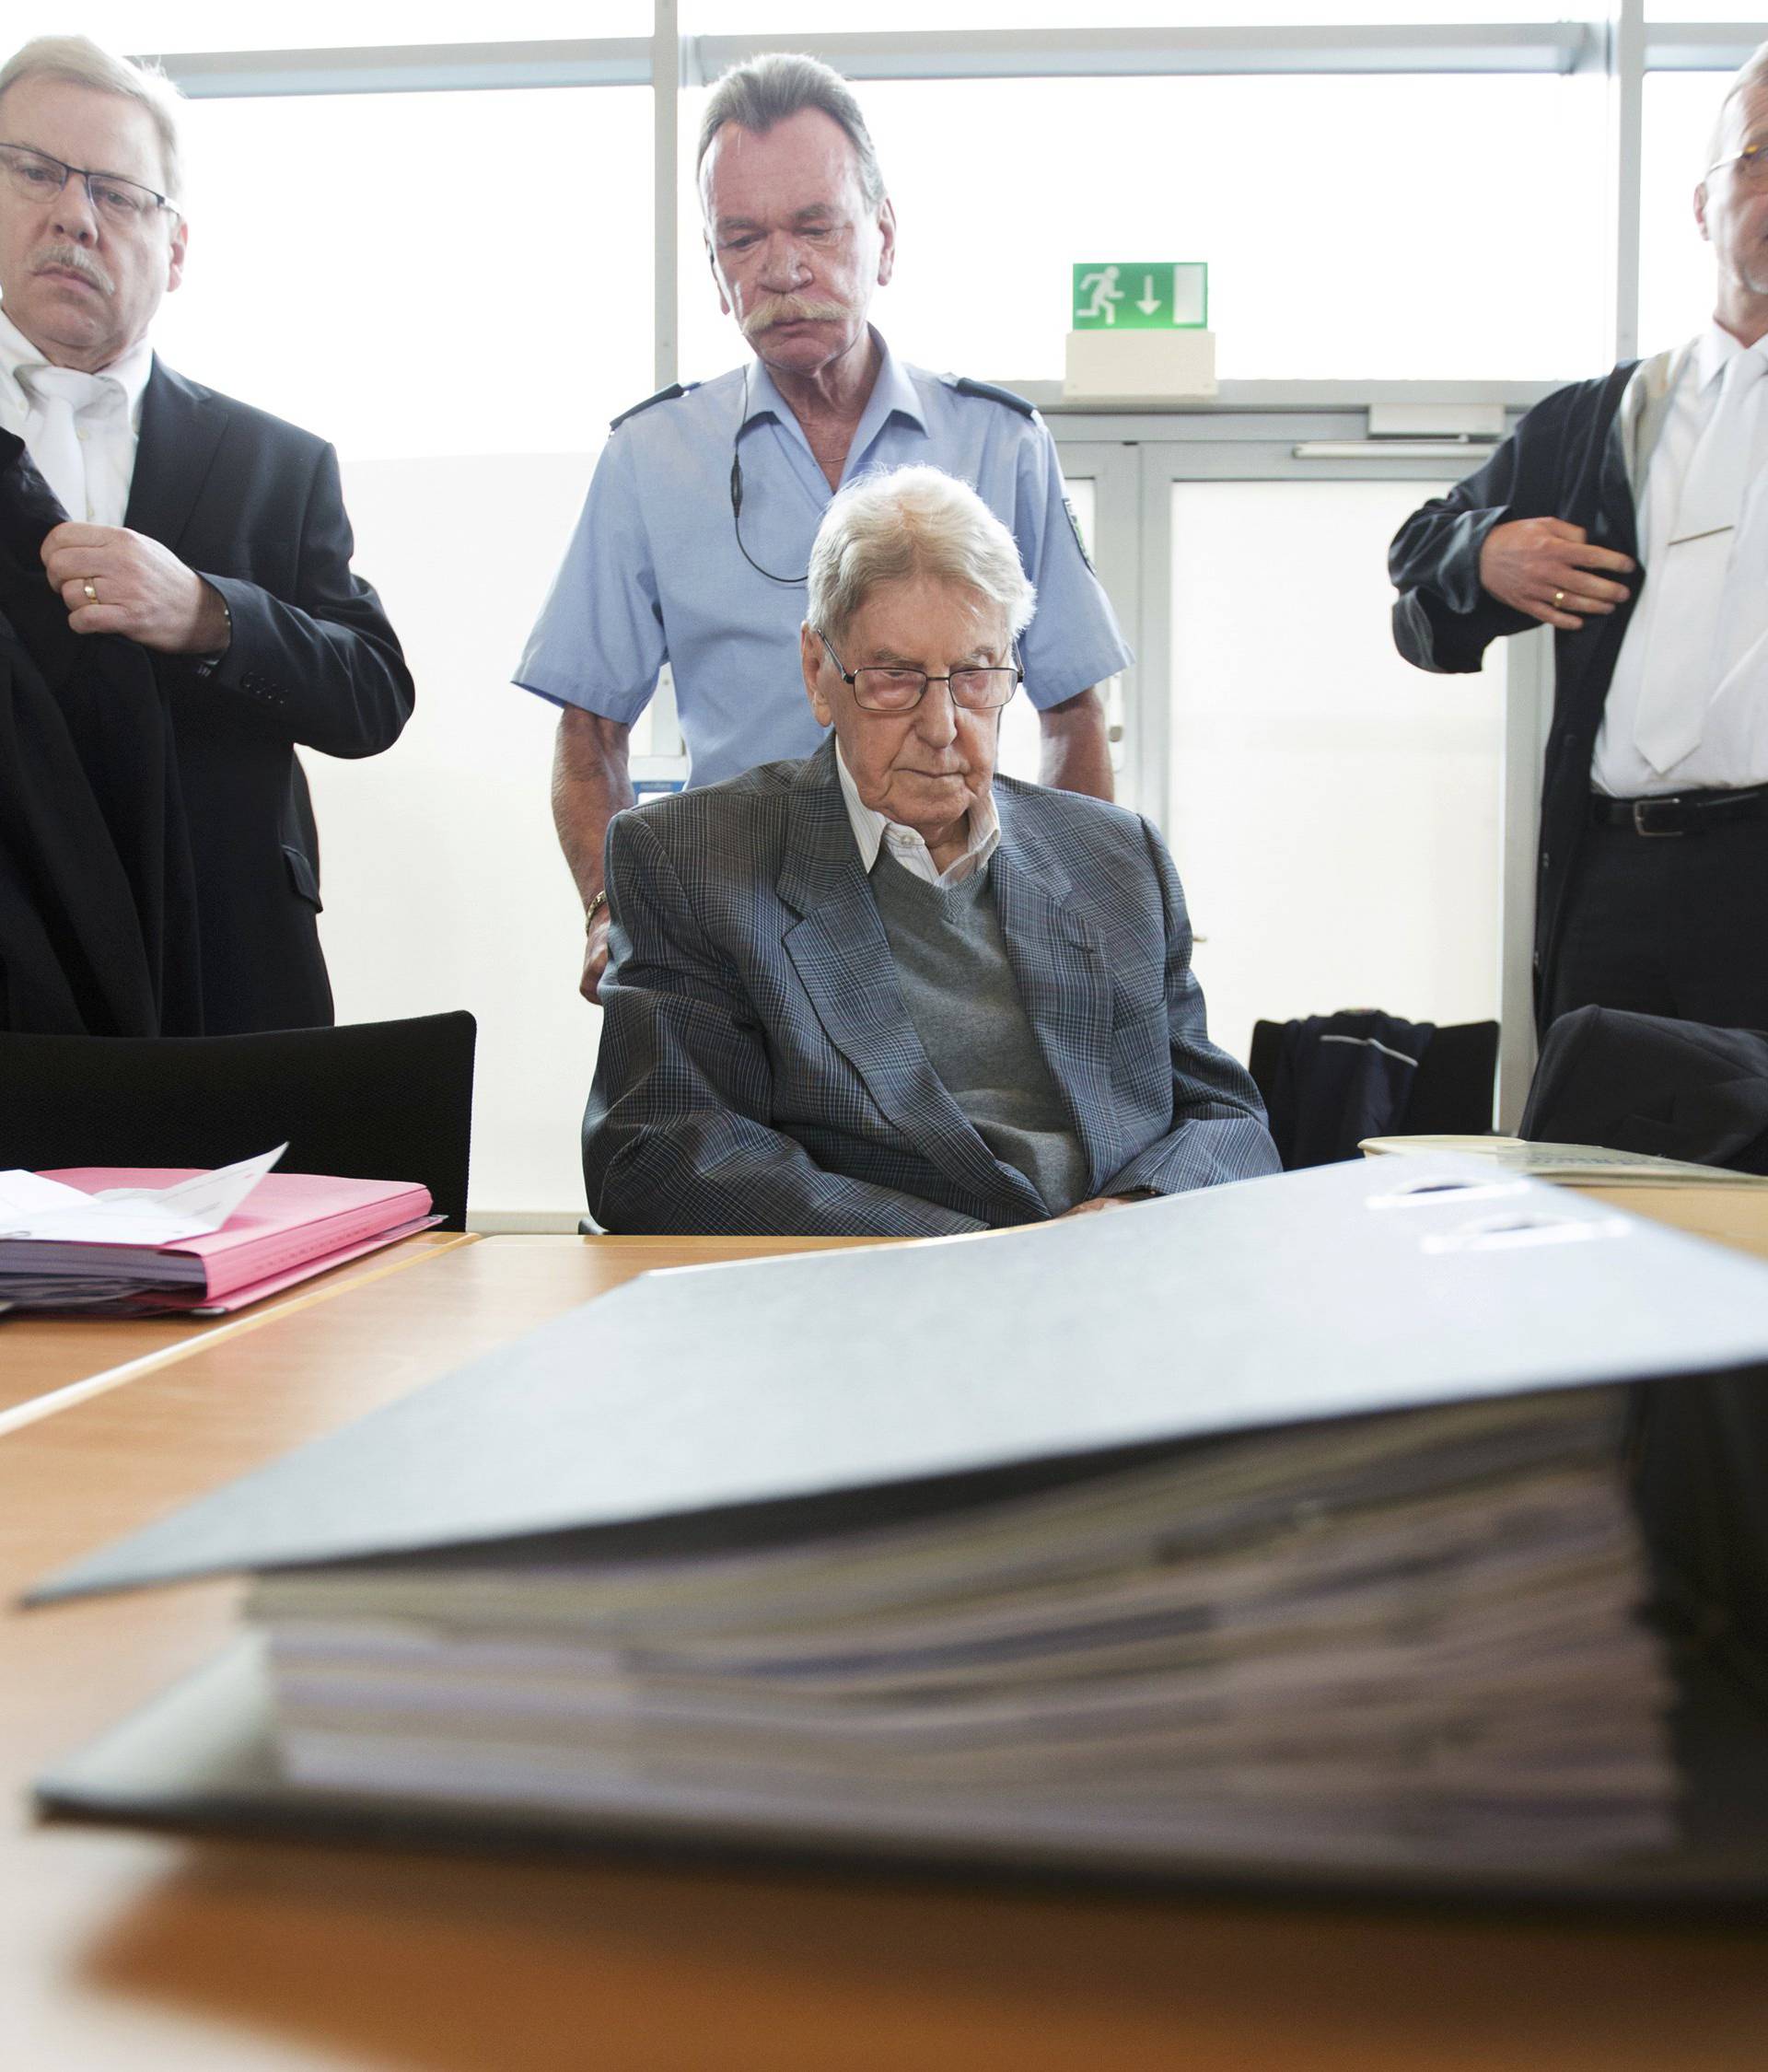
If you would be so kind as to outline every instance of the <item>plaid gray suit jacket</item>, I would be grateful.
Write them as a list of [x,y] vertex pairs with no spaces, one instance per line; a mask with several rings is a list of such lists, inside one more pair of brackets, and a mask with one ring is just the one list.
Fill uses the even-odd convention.
[[[583,1128],[586,1184],[591,1212],[611,1231],[931,1236],[1042,1220],[1050,1212],[1026,1178],[995,1158],[935,1073],[911,1022],[839,786],[832,740],[808,761],[769,763],[727,783],[667,797],[618,816],[609,831],[606,879],[611,919],[601,1048]],[[1088,1161],[1090,1195],[1147,1188],[1164,1193],[1279,1170],[1250,1075],[1208,1042],[1182,892],[1164,844],[1143,819],[1094,799],[996,778],[1002,840],[989,867],[1006,949],[1025,1009]]]

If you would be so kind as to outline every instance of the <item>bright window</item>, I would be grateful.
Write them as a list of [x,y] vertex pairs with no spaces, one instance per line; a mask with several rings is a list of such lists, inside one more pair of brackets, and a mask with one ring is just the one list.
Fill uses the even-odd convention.
[[1716,282],[1711,254],[1692,213],[1693,192],[1706,166],[1711,126],[1721,104],[1729,75],[1715,73],[1655,73],[1645,81],[1641,223],[1641,347],[1647,353],[1672,345],[1693,334],[1710,319]]
[[[323,433],[350,455],[580,451],[599,446],[609,417],[652,389],[652,209],[648,180],[630,174],[650,163],[651,94],[637,87],[198,100],[185,111],[191,244],[186,285],[165,304],[155,337],[169,359],[192,376]],[[619,206],[586,212],[585,198],[619,196]]]
[[65,14],[29,23],[16,37],[80,30],[109,49],[136,53],[390,46],[506,39],[586,38],[649,36],[653,19],[649,0],[599,0],[590,7],[576,0],[503,0],[493,14],[477,0],[429,0],[420,8],[404,0],[256,0],[247,8],[235,0],[86,0],[72,23]]
[[[1545,378],[1580,373],[1604,359],[1599,239],[1541,237],[1541,195],[1593,192],[1600,169],[1601,99],[1589,82],[1550,76],[1440,76],[867,83],[861,96],[899,214],[898,276],[876,306],[880,327],[911,359],[1006,381],[1062,377],[1073,262],[1112,257],[1207,260],[1220,378]],[[737,361],[740,343],[707,283],[694,192],[683,181],[681,320],[684,371],[702,378]],[[704,95],[689,95],[683,108],[684,150],[691,156]],[[1468,139],[1502,133],[1512,144],[1501,153],[1471,151]]]

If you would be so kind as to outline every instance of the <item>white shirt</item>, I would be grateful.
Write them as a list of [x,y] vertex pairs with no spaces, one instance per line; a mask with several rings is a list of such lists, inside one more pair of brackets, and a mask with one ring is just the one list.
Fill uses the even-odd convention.
[[942,872],[938,868],[924,838],[914,830],[894,822],[863,802],[837,742],[836,763],[843,797],[864,869],[870,875],[881,846],[888,842],[894,861],[917,878],[944,890],[960,883],[985,867],[1000,843],[1000,827],[991,788],[970,809],[970,837],[964,852]]
[[[142,402],[152,367],[152,349],[145,338],[99,373],[99,390],[92,404],[78,413],[76,423],[86,469],[86,509],[70,511],[69,517],[105,526],[122,527],[126,512],[136,454]],[[0,310],[0,428],[22,437],[34,458],[33,437],[41,427],[41,413],[19,378],[19,372],[48,364],[44,356]]]
[[1725,584],[1716,648],[1717,675],[1707,676],[1707,658],[1690,658],[1689,695],[1705,705],[1700,743],[1667,774],[1654,770],[1633,740],[1656,598],[1649,572],[1661,563],[1673,531],[1681,486],[1700,437],[1716,406],[1723,370],[1730,359],[1746,352],[1768,357],[1768,338],[1749,348],[1715,322],[1692,343],[1647,465],[1643,493],[1635,483],[1640,554],[1648,575],[1618,655],[1593,757],[1591,784],[1599,793],[1628,797],[1768,784],[1768,375],[1757,379],[1742,402],[1742,429],[1750,446],[1749,477]]

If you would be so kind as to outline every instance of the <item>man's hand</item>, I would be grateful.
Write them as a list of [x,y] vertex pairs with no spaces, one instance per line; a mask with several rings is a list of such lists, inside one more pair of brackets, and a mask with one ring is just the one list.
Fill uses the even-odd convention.
[[1057,1219],[1064,1219],[1132,1205],[1137,1197],[1109,1195],[1087,1199],[1073,1205]]
[[608,941],[610,916],[605,902],[587,925],[584,962],[579,989],[582,996],[592,1004],[597,1003],[600,980],[609,960]]
[[162,653],[215,655],[227,649],[230,636],[227,613],[219,594],[159,542],[126,529],[65,522],[50,531],[40,550],[50,580],[68,608],[70,627],[78,634],[118,634]]
[[1555,518],[1540,518],[1507,522],[1493,528],[1482,546],[1479,571],[1483,588],[1502,603],[1560,630],[1580,631],[1586,615],[1608,615],[1628,599],[1629,588],[1610,577],[1632,573],[1635,565],[1625,553],[1588,544],[1584,529]]
[[555,829],[586,910],[587,939],[579,991],[593,1005],[608,959],[608,909],[602,893],[602,865],[608,825],[614,814],[635,802],[628,771],[629,726],[567,705],[562,713],[555,748],[552,792]]

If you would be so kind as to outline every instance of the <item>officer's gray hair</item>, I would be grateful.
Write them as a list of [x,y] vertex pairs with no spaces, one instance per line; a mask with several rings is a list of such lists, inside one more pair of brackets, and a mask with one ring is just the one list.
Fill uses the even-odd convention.
[[83,35],[38,37],[25,44],[0,69],[0,100],[13,85],[36,77],[58,79],[136,101],[149,111],[157,133],[166,193],[175,203],[181,198],[181,171],[178,123],[180,97],[176,87],[157,65],[146,66],[112,55]]
[[695,171],[700,172],[717,131],[728,122],[757,134],[764,134],[780,122],[809,109],[824,112],[842,128],[855,146],[861,188],[868,210],[880,206],[886,191],[878,157],[859,105],[846,81],[831,67],[808,54],[773,53],[747,60],[727,69],[713,86],[701,122]]
[[1721,161],[1725,150],[1727,120],[1732,103],[1739,94],[1768,84],[1768,41],[1759,45],[1731,79],[1710,132],[1706,154],[1706,169],[1710,169]]
[[810,627],[835,641],[846,629],[873,589],[917,576],[961,586],[1003,608],[1011,635],[1018,635],[1033,616],[1037,593],[1024,573],[1013,535],[971,487],[935,467],[921,465],[864,474],[841,491],[832,502],[816,536],[809,561],[808,610]]

